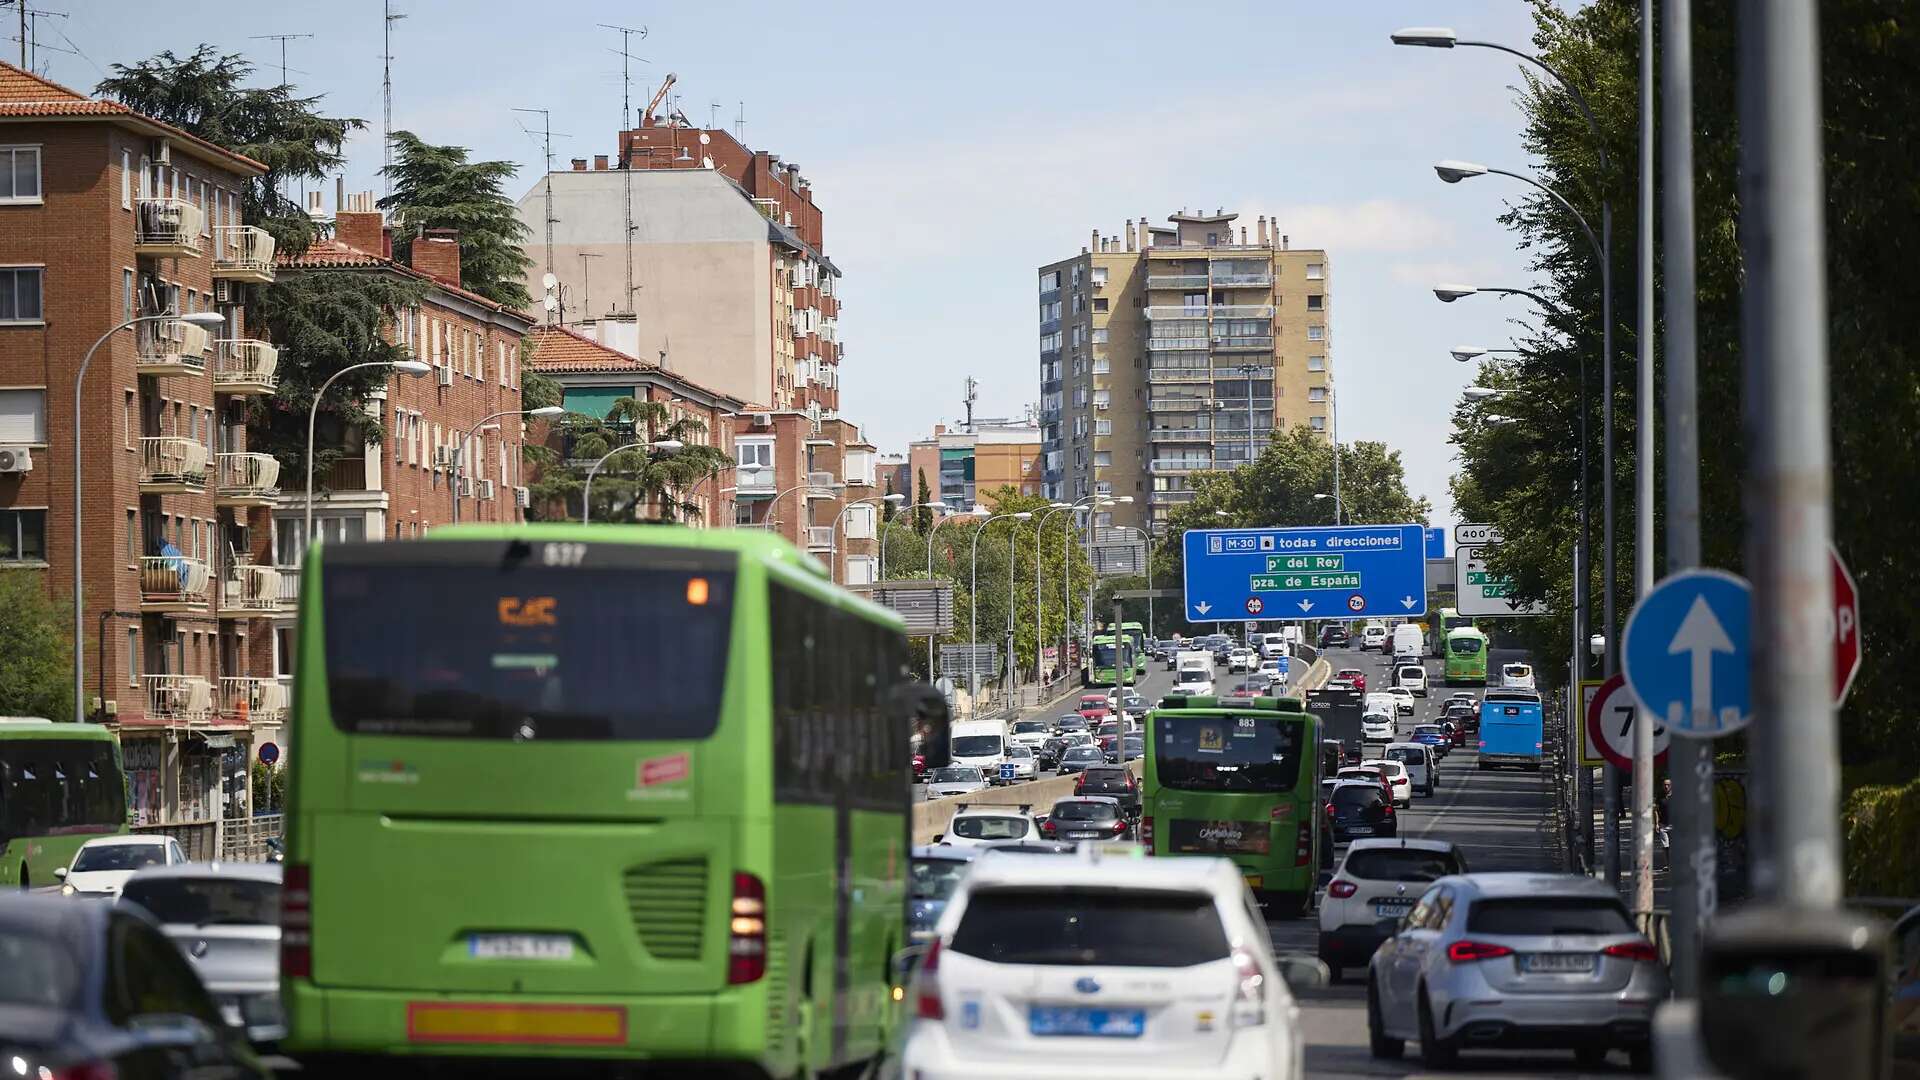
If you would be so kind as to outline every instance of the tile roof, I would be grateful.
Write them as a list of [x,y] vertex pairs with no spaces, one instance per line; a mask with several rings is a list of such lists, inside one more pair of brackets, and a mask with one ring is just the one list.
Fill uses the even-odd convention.
[[5,62],[0,62],[0,119],[71,118],[108,117],[120,120],[136,128],[178,139],[195,147],[202,153],[238,166],[243,172],[265,172],[267,167],[262,163],[226,149],[183,130],[141,114],[118,102],[91,98]]
[[730,395],[695,382],[680,374],[606,346],[572,329],[554,325],[543,325],[533,329],[527,337],[535,344],[528,363],[532,369],[545,373],[577,373],[629,371],[656,375],[684,385],[732,405],[733,411],[742,411],[746,405]]
[[382,269],[426,283],[438,290],[531,324],[533,317],[518,309],[457,286],[449,284],[390,258],[366,252],[331,238],[316,241],[298,256],[278,255],[276,265],[285,269],[316,269],[369,268]]

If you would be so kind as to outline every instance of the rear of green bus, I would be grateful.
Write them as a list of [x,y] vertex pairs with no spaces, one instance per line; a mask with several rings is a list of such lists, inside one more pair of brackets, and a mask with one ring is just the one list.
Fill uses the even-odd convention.
[[1488,640],[1482,631],[1469,626],[1451,630],[1447,636],[1444,657],[1444,680],[1450,685],[1463,683],[1483,686],[1486,682],[1488,663]]
[[126,792],[119,744],[111,731],[97,724],[56,723],[43,718],[0,718],[0,886],[27,889],[51,888],[61,883],[54,871],[70,865],[79,848],[89,839],[127,832]]
[[[1148,657],[1146,646],[1146,630],[1142,623],[1134,622],[1126,622],[1121,624],[1117,635],[1128,643],[1133,658],[1136,677],[1146,674]],[[1110,623],[1106,629],[1111,636],[1115,634],[1115,627]]]
[[765,567],[720,531],[551,525],[441,529],[427,542],[323,545],[309,556],[302,582],[281,970],[293,1054],[519,1059],[590,1058],[759,1063],[783,1074],[774,1044],[789,1022],[786,989],[802,972],[773,972],[767,913],[779,858],[806,858],[832,882],[833,828],[776,852]]
[[1320,728],[1297,699],[1264,697],[1232,702],[1213,697],[1175,697],[1166,699],[1148,715],[1145,753],[1141,842],[1154,856],[1205,855],[1226,857],[1239,866],[1256,893],[1285,912],[1304,913],[1314,892],[1324,837],[1319,808]]
[[1124,644],[1111,635],[1098,635],[1093,638],[1085,683],[1089,687],[1112,687],[1119,684],[1120,664],[1126,650]]

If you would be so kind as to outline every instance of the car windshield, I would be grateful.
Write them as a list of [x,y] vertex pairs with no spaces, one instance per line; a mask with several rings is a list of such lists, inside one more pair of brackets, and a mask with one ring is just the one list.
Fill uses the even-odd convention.
[[1090,802],[1063,802],[1054,807],[1050,816],[1055,821],[1095,821],[1111,819],[1117,817],[1117,808],[1109,804]]
[[972,893],[949,946],[952,951],[995,963],[1010,964],[1164,968],[1185,967],[1222,960],[1230,956],[1230,945],[1212,897],[1204,893],[1076,891],[1069,887],[1041,889],[983,889]]
[[276,882],[232,878],[136,877],[125,886],[122,899],[138,904],[163,923],[195,925],[279,925],[280,886]]
[[1415,735],[1438,735],[1443,734],[1443,729],[1437,725],[1420,725],[1415,727],[1414,732]]
[[1342,872],[1348,876],[1369,880],[1397,882],[1430,882],[1446,876],[1465,872],[1460,858],[1450,852],[1407,849],[1364,849],[1351,851]]
[[958,757],[979,757],[997,755],[1002,752],[1002,738],[997,735],[955,736],[952,741],[952,754]]
[[1633,933],[1634,927],[1626,909],[1620,901],[1605,897],[1527,897],[1478,900],[1469,908],[1467,928],[1470,932],[1522,936],[1567,935],[1615,935]]
[[1209,672],[1201,668],[1187,668],[1180,671],[1177,677],[1177,682],[1182,685],[1194,685],[1206,683],[1211,677]]
[[1023,816],[1001,815],[966,815],[954,818],[949,829],[953,836],[973,840],[1014,840],[1024,838],[1032,829],[1031,821]]
[[1057,725],[1061,730],[1084,730],[1088,728],[1088,721],[1083,717],[1075,715],[1062,718]]
[[79,854],[70,868],[72,872],[120,871],[165,864],[165,847],[159,843],[88,845]]
[[1019,745],[1009,746],[1006,756],[1010,760],[1031,760],[1033,757],[1033,752],[1028,747]]
[[1253,791],[1279,793],[1293,790],[1301,773],[1304,721],[1257,715],[1184,715],[1168,713],[1155,716],[1152,728],[1154,762],[1159,782],[1166,787],[1199,791]]
[[1044,721],[1020,721],[1013,724],[1012,729],[1013,734],[1033,734],[1044,733],[1049,729]]
[[1094,784],[1115,783],[1123,786],[1127,784],[1127,773],[1117,768],[1096,768],[1085,771],[1086,784]]
[[1065,760],[1072,761],[1097,760],[1102,758],[1100,749],[1085,745],[1072,748],[1064,756]]
[[73,955],[57,940],[26,928],[0,927],[0,1004],[66,1009],[72,1005],[87,970],[80,958]]
[[1413,678],[1424,678],[1425,674],[1424,668],[1420,667],[1401,667],[1398,673],[1400,678],[1404,679]]
[[979,769],[969,768],[943,768],[933,770],[929,777],[929,783],[951,783],[978,782],[982,779]]
[[910,872],[910,897],[915,900],[945,900],[949,898],[970,867],[967,861],[955,859],[917,859],[912,862]]
[[1424,748],[1391,748],[1386,751],[1387,758],[1407,764],[1424,765],[1426,761],[1426,753]]

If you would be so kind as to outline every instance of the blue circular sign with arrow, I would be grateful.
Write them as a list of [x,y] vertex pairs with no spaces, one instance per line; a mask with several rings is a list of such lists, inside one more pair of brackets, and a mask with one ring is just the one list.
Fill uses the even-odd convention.
[[1751,722],[1751,585],[1741,577],[1719,570],[1695,569],[1666,577],[1637,605],[1626,626],[1622,643],[1622,672],[1633,695],[1677,737],[1710,738],[1740,730]]

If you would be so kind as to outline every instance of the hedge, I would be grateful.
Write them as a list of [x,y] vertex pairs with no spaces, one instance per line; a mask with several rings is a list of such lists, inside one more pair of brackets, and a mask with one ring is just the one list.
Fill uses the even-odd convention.
[[1846,893],[1851,896],[1906,897],[1920,896],[1920,778],[1901,785],[1875,785],[1856,788],[1845,800],[1842,822],[1846,870]]

